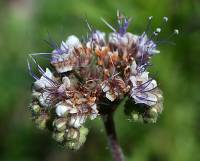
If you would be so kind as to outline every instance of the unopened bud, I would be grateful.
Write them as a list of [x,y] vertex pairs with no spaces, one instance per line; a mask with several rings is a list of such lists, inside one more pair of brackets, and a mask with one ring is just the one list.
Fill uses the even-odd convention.
[[32,110],[34,114],[38,114],[40,112],[41,108],[38,104],[33,104],[31,107]]
[[72,140],[67,142],[66,143],[65,145],[68,149],[73,150],[78,150],[80,147],[81,145],[76,141]]
[[131,114],[131,118],[130,119],[136,122],[141,122],[142,123],[143,122],[143,118],[142,115],[137,112],[133,111]]
[[81,145],[85,143],[84,142],[86,141],[86,139],[88,133],[88,129],[82,126],[80,129],[80,135],[79,142]]
[[45,129],[46,127],[47,122],[49,118],[48,117],[47,115],[40,115],[39,117],[35,119],[35,122],[38,128],[41,129]]
[[152,118],[157,118],[158,117],[158,113],[156,108],[151,108],[148,113],[151,119]]
[[60,119],[57,119],[53,121],[53,125],[57,131],[64,131],[66,128],[66,123],[67,123],[66,119],[62,118],[58,118]]
[[65,144],[66,147],[72,150],[77,150],[85,143],[87,134],[88,134],[88,129],[84,127],[79,128],[81,129],[75,129],[74,127],[72,131],[72,128],[70,129],[71,131],[68,131],[67,135],[66,133],[67,141]]
[[157,119],[158,118],[144,118],[144,123],[156,123]]
[[66,140],[79,140],[79,138],[80,134],[79,129],[71,128],[69,129],[67,129],[66,132],[65,136]]
[[65,132],[55,132],[55,134],[54,132],[52,136],[53,138],[54,139],[58,142],[60,143],[64,141],[64,136]]

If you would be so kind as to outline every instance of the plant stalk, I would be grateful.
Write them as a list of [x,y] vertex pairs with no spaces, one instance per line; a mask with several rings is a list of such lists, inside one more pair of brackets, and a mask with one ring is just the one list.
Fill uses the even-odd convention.
[[124,157],[120,146],[118,142],[115,128],[114,120],[113,118],[114,112],[110,112],[110,113],[104,115],[103,119],[105,128],[106,130],[108,141],[112,155],[112,156],[114,160],[115,161],[124,161]]

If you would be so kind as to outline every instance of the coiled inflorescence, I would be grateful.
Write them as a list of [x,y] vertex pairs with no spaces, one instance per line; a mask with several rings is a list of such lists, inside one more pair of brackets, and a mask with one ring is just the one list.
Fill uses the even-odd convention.
[[[159,53],[156,42],[153,41],[153,37],[157,35],[162,29],[157,28],[153,35],[149,37],[146,30],[140,37],[126,31],[131,20],[118,13],[118,20],[119,28],[115,29],[103,19],[104,23],[114,31],[107,36],[105,33],[98,30],[93,30],[89,23],[90,34],[83,43],[74,35],[69,36],[66,41],[63,41],[60,46],[54,45],[54,50],[50,53],[42,53],[29,55],[36,66],[41,76],[39,77],[32,72],[30,60],[28,63],[29,70],[35,81],[32,90],[32,101],[30,107],[33,119],[39,128],[44,129],[46,128],[53,132],[53,138],[61,144],[71,149],[79,149],[81,145],[85,142],[88,129],[83,126],[87,118],[94,119],[102,114],[102,110],[109,108],[114,104],[126,98],[129,98],[125,106],[125,113],[132,119],[136,121],[149,122],[156,122],[158,116],[162,111],[163,98],[161,90],[157,87],[157,83],[153,78],[149,77],[149,73],[147,70],[150,65],[150,59],[154,54]],[[46,68],[45,70],[36,62],[35,55],[45,55],[47,54],[51,55],[50,63],[53,69]],[[167,21],[166,16],[163,20]],[[149,22],[152,18],[152,17],[149,18]],[[130,103],[135,102],[135,105]]]

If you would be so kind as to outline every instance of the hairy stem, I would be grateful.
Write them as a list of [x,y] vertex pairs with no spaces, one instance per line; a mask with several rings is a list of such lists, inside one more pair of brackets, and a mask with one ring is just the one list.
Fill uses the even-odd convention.
[[116,129],[115,131],[115,126],[114,122],[113,117],[114,112],[110,112],[110,113],[104,115],[103,120],[104,120],[104,124],[106,131],[108,139],[108,141],[110,148],[114,161],[124,161],[124,157],[120,146],[117,140]]

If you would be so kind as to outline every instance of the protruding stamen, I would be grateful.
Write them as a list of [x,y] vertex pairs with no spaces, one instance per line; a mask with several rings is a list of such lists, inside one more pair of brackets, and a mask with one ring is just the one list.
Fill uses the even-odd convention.
[[153,35],[156,36],[159,34],[157,32],[153,32]]
[[116,31],[105,19],[101,18],[101,19],[113,32],[117,32]]
[[175,29],[174,32],[174,34],[178,35],[179,34],[179,30],[177,29]]
[[175,43],[170,41],[170,40],[174,35],[178,35],[179,34],[179,30],[178,29],[174,29],[174,32],[165,39],[164,40],[156,41],[157,44],[168,44],[175,45]]
[[167,22],[168,21],[168,17],[164,16],[163,18],[164,22]]
[[179,34],[179,30],[177,29],[175,29],[173,33],[165,40],[167,40],[171,39],[174,35],[178,35]]
[[89,24],[87,19],[85,19],[85,21],[87,25],[87,26],[91,33],[93,31],[92,28],[93,27]]
[[149,20],[152,20],[153,18],[153,16],[148,17]]
[[157,28],[156,31],[158,33],[162,32],[161,31],[161,28]]
[[60,48],[59,47],[56,41],[54,40],[53,39],[48,31],[48,39],[46,40],[44,40],[48,45],[54,49]]
[[147,26],[145,32],[148,33],[150,29],[152,20],[153,18],[153,16],[149,16],[151,17],[148,17],[148,21]]
[[35,75],[36,74],[32,72],[31,66],[27,58],[27,63],[29,74],[36,80],[40,79]]

